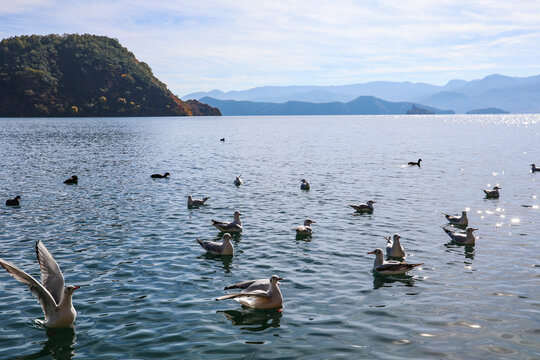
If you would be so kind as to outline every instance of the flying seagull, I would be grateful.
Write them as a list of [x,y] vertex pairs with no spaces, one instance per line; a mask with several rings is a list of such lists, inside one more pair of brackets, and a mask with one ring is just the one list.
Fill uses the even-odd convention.
[[41,304],[45,317],[45,321],[37,320],[48,328],[63,328],[72,326],[76,318],[77,313],[72,304],[72,298],[73,292],[79,288],[79,286],[64,286],[64,278],[58,264],[42,242],[38,240],[35,246],[38,262],[40,267],[42,284],[41,284],[33,277],[11,263],[0,258],[0,265],[7,271],[17,280],[27,285],[32,293],[36,296]]

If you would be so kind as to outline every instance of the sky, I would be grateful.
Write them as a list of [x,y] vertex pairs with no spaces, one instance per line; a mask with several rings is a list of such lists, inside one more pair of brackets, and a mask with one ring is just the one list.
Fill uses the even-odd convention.
[[0,0],[0,38],[36,34],[86,33],[113,37],[151,67],[156,77],[166,84],[172,92],[180,96],[196,91],[223,90],[239,90],[268,85],[341,85],[383,80],[421,82],[443,85],[453,79],[474,80],[494,73],[523,77],[540,74],[540,7],[536,1],[524,0],[406,0],[335,0],[331,1],[309,0],[226,0],[108,0]]

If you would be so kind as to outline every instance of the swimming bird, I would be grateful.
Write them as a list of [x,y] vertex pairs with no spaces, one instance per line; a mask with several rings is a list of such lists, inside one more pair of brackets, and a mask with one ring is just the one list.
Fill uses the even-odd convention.
[[443,229],[451,238],[455,243],[462,245],[474,244],[476,239],[473,233],[475,231],[479,229],[472,228],[468,228],[466,229],[466,233],[458,232],[454,232],[444,228]]
[[405,253],[403,248],[401,244],[400,243],[400,236],[397,232],[393,236],[393,240],[389,237],[384,237],[387,241],[386,249],[387,255],[388,256],[390,257],[401,258],[405,257]]
[[499,189],[502,189],[497,186],[494,186],[492,190],[488,190],[484,189],[483,190],[486,195],[486,198],[499,198]]
[[234,255],[234,247],[230,240],[233,237],[228,233],[223,234],[223,242],[219,243],[210,241],[201,241],[200,239],[196,239],[200,246],[204,249],[209,253],[216,255]]
[[414,166],[418,166],[418,167],[422,166],[420,164],[422,160],[423,159],[418,159],[418,161],[416,162],[408,162],[408,165]]
[[404,274],[409,271],[418,266],[423,265],[423,263],[409,264],[411,263],[400,262],[391,260],[386,262],[383,257],[383,253],[382,249],[378,248],[373,251],[366,254],[375,254],[376,256],[374,261],[373,270],[382,275],[387,275]]
[[235,211],[233,217],[234,215],[234,220],[231,222],[222,222],[214,220],[210,220],[212,221],[212,225],[216,227],[219,230],[223,232],[240,232],[243,230],[242,225],[240,218],[241,214],[240,211]]
[[221,142],[225,142],[225,138],[221,138],[220,140]]
[[243,184],[243,180],[241,179],[241,175],[239,175],[239,177],[238,175],[234,181],[234,184],[237,186],[239,186]]
[[310,219],[306,219],[303,226],[299,226],[295,228],[297,235],[311,235],[312,233],[311,223],[316,223],[316,222]]
[[41,273],[41,284],[34,278],[11,263],[0,258],[0,265],[7,271],[17,280],[29,286],[30,291],[36,296],[41,304],[45,317],[45,321],[38,321],[48,328],[58,328],[71,327],[75,321],[77,313],[72,304],[72,298],[73,292],[79,288],[79,286],[70,286],[64,287],[64,278],[58,264],[42,242],[38,240],[35,245],[35,249]]
[[21,197],[18,194],[15,198],[6,200],[6,206],[19,206],[20,204],[19,200],[20,200]]
[[198,206],[205,205],[205,202],[211,197],[205,197],[201,199],[193,199],[191,195],[188,195],[188,200],[187,204],[189,208]]
[[533,173],[536,172],[540,172],[540,168],[536,168],[536,165],[534,164],[530,164],[531,168],[531,172]]
[[165,178],[171,175],[170,174],[169,172],[165,172],[163,175],[159,174],[153,174],[152,173],[151,178]]
[[310,190],[310,184],[304,179],[301,180],[301,184],[300,186],[301,190]]
[[72,176],[63,182],[66,184],[78,184],[78,177],[75,175]]
[[357,212],[366,213],[372,213],[374,210],[373,204],[377,202],[370,200],[367,203],[353,204],[348,205],[357,211]]
[[462,211],[462,215],[460,216],[454,216],[446,214],[444,214],[449,223],[460,226],[464,226],[464,227],[468,225],[467,213],[466,211]]
[[229,299],[233,299],[246,307],[257,309],[273,309],[282,307],[283,301],[282,293],[279,288],[279,281],[284,279],[276,275],[272,275],[268,281],[264,279],[247,281],[239,283],[227,287],[224,289],[240,288],[244,289],[239,293],[237,293],[226,295],[216,298],[217,301]]

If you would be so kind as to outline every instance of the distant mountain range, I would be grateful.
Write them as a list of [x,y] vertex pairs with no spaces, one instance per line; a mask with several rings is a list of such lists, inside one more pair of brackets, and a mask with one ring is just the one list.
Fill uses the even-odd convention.
[[419,114],[423,113],[448,114],[455,113],[450,110],[442,110],[410,102],[390,102],[371,96],[360,96],[353,100],[345,103],[339,102],[318,103],[298,101],[290,101],[283,103],[261,102],[229,100],[222,100],[209,97],[204,97],[198,100],[213,107],[219,108],[223,115],[373,115],[406,114],[409,110]]
[[[291,104],[284,106],[289,102],[330,103],[340,102],[347,104],[359,97],[370,96],[378,98],[382,101],[415,103],[424,108],[451,109],[458,113],[464,113],[481,109],[495,108],[514,113],[540,113],[540,75],[528,77],[511,77],[496,74],[477,80],[468,81],[462,80],[452,80],[443,86],[439,86],[425,83],[395,82],[382,81],[338,86],[270,86],[258,87],[246,90],[224,92],[217,90],[187,94],[182,99],[200,99],[208,97],[218,100],[225,100],[248,101],[260,103],[281,103],[283,108],[288,108]],[[242,108],[246,104],[238,104],[237,108]],[[268,105],[260,104],[261,108]],[[213,103],[214,106],[222,107]]]

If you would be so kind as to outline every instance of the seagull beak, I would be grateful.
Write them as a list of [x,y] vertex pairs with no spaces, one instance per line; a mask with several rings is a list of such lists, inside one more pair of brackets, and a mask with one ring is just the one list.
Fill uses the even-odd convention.
[[372,251],[370,252],[366,253],[368,254],[374,254],[374,252]]
[[278,276],[278,281],[283,280],[283,278],[279,277]]
[[76,290],[80,288],[80,286],[75,286],[74,289]]
[[316,223],[316,221],[311,221],[311,223]]

